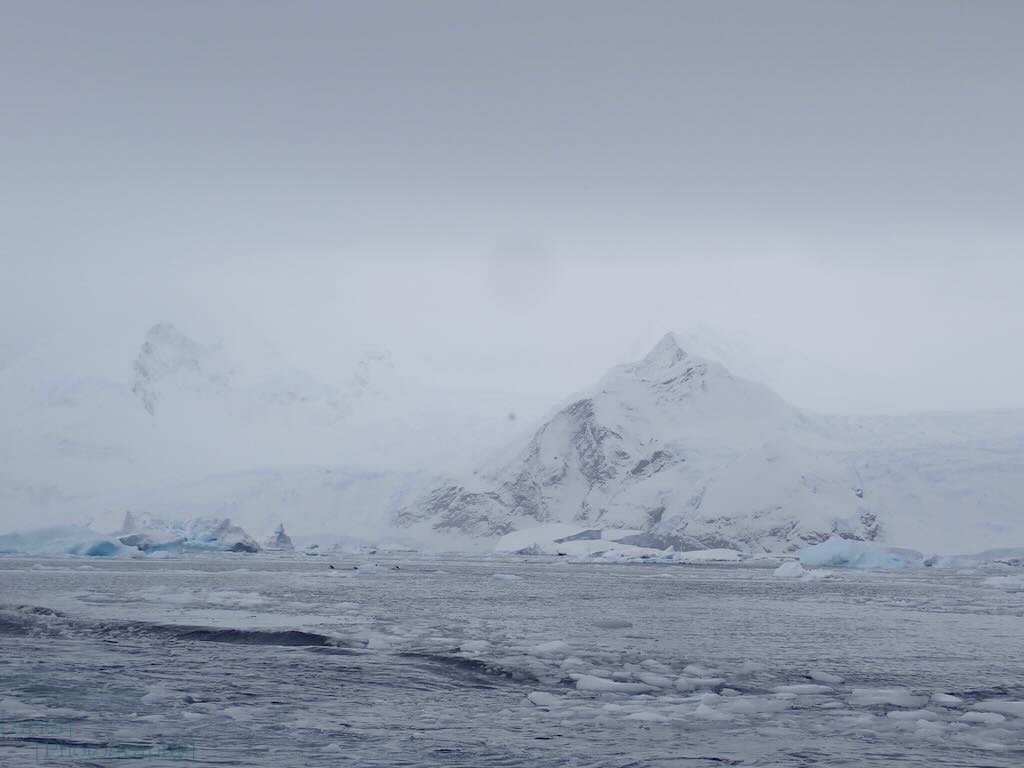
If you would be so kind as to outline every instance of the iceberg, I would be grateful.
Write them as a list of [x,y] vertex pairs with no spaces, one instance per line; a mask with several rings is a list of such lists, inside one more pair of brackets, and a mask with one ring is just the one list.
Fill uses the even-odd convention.
[[265,548],[271,550],[294,550],[294,546],[292,540],[285,532],[282,522],[275,530],[274,534],[267,539],[264,544]]
[[113,536],[106,536],[86,526],[67,525],[42,528],[13,533],[0,536],[0,554],[60,555],[64,554],[83,556],[113,556],[129,554],[132,550]]
[[828,578],[831,574],[827,571],[815,570],[808,570],[803,567],[799,561],[793,560],[788,560],[779,565],[773,572],[773,577],[781,579],[797,580],[802,581],[810,581],[824,578]]
[[799,562],[795,561],[787,561],[778,566],[773,572],[773,576],[777,578],[792,579],[801,579],[807,572]]
[[240,527],[232,524],[229,518],[197,518],[185,521],[168,521],[157,518],[139,517],[128,511],[117,537],[120,543],[145,552],[172,551],[224,551],[254,553],[260,551],[260,545]]
[[147,518],[140,519],[129,511],[120,530],[112,534],[101,533],[88,526],[70,525],[50,527],[16,532],[0,536],[0,554],[107,556],[122,556],[140,552],[153,553],[200,551],[258,552],[261,548],[243,529],[232,524],[229,519],[203,518],[181,522],[171,522]]
[[799,554],[800,564],[805,567],[890,568],[894,569],[920,566],[925,562],[922,554],[912,550],[879,547],[863,541],[847,539],[834,535],[825,541],[805,548]]

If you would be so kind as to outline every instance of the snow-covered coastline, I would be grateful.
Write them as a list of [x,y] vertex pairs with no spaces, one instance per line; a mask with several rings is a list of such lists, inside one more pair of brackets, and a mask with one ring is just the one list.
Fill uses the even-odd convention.
[[[642,360],[614,367],[601,380],[555,407],[548,418],[472,468],[453,466],[451,472],[401,470],[387,463],[358,467],[334,463],[247,466],[244,451],[235,469],[208,474],[190,466],[191,452],[208,429],[251,435],[249,420],[288,418],[290,446],[323,446],[326,439],[359,439],[339,402],[357,401],[374,412],[402,398],[390,357],[376,353],[360,363],[345,397],[297,374],[285,377],[237,371],[222,345],[197,343],[169,325],[157,325],[147,334],[135,363],[133,391],[91,379],[41,387],[54,375],[15,366],[0,373],[13,405],[29,385],[49,395],[11,420],[26,439],[0,472],[0,504],[18,514],[6,516],[10,536],[27,527],[12,520],[31,518],[54,527],[85,526],[90,532],[53,531],[47,539],[77,538],[62,549],[85,551],[131,509],[138,517],[180,521],[230,518],[258,547],[282,521],[299,538],[348,540],[373,547],[385,540],[416,549],[487,552],[507,535],[549,524],[602,532],[608,547],[582,538],[560,547],[565,556],[616,559],[668,557],[692,561],[697,551],[736,551],[740,560],[756,555],[794,556],[833,537],[919,551],[924,559],[1024,544],[1024,412],[845,417],[814,414],[786,402],[765,385],[737,377],[718,361],[694,356],[685,347],[694,337],[667,334]],[[49,477],[20,474],[25,461],[49,468]],[[160,537],[142,532],[132,543],[160,549]],[[174,466],[181,475],[155,483],[158,465]],[[167,540],[192,540],[181,529]],[[7,548],[31,547],[23,536]],[[157,439],[163,453],[149,452]]]

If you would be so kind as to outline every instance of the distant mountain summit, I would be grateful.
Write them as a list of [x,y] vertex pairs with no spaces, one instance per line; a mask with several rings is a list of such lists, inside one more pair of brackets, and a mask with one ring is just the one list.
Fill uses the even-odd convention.
[[229,384],[232,372],[220,345],[207,345],[196,342],[183,334],[171,324],[162,323],[153,326],[147,333],[134,366],[134,379],[132,391],[151,415],[155,413],[163,392],[167,387],[177,387],[197,391],[205,389],[222,389]]
[[870,510],[856,472],[834,449],[826,427],[788,404],[765,386],[734,377],[723,365],[689,355],[674,334],[665,335],[642,360],[613,368],[588,392],[558,410],[506,464],[480,468],[468,478],[441,486],[396,514],[401,525],[428,524],[434,528],[478,536],[494,536],[541,523],[562,522],[595,527],[637,529],[645,544],[689,549],[724,547],[763,551],[789,551],[838,533],[851,538],[876,539],[882,531],[876,515]]

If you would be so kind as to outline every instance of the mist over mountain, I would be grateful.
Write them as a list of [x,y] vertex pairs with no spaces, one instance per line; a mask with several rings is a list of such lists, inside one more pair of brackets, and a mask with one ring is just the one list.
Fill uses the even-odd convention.
[[[128,508],[144,503],[169,516],[188,514],[192,508],[182,498],[194,486],[224,488],[225,482],[205,478],[250,476],[269,468],[264,485],[285,474],[291,478],[287,497],[323,470],[351,477],[367,474],[369,487],[376,489],[381,475],[400,477],[462,463],[508,433],[507,407],[475,407],[441,396],[431,382],[406,376],[386,349],[368,349],[354,361],[348,373],[332,378],[282,362],[271,354],[236,356],[228,345],[196,341],[171,324],[161,322],[144,334],[134,359],[84,376],[77,361],[43,350],[18,357],[0,372],[0,408],[6,433],[0,444],[0,496],[6,528],[22,527],[29,518],[39,523],[117,519]],[[307,497],[305,506],[281,502],[267,513],[266,525],[282,514],[296,517],[296,532],[327,523]],[[214,498],[205,505],[251,517],[237,500]],[[356,513],[335,502],[330,519]],[[386,519],[377,489],[373,509]],[[252,498],[251,488],[241,498]]]
[[339,534],[478,546],[510,531],[550,522],[632,530],[643,545],[687,549],[727,547],[750,551],[793,551],[834,534],[872,541],[940,548],[971,544],[980,548],[1024,539],[1017,500],[1024,491],[1024,411],[872,416],[821,414],[794,406],[757,377],[797,390],[792,371],[815,371],[813,360],[782,367],[783,354],[704,328],[684,334],[667,334],[641,360],[613,367],[595,384],[565,399],[540,420],[518,419],[496,400],[456,398],[443,384],[408,375],[386,349],[368,349],[354,361],[348,374],[328,378],[265,355],[236,356],[225,343],[196,341],[171,324],[160,323],[144,334],[135,357],[113,375],[77,375],[51,356],[23,354],[0,372],[5,424],[0,492],[8,527],[25,527],[21,521],[115,524],[128,509],[169,519],[228,516],[264,537],[283,521],[295,535]]

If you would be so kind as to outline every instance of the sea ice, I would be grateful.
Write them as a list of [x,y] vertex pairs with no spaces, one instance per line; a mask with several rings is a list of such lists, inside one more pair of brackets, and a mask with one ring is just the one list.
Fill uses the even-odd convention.
[[550,707],[557,706],[560,702],[560,698],[550,693],[539,691],[534,691],[527,695],[527,699],[536,706],[545,707]]
[[1024,718],[1024,701],[985,700],[974,704],[971,708],[972,710],[986,712],[994,712]]
[[808,677],[813,680],[822,683],[833,685],[843,684],[844,680],[842,677],[816,669],[813,669],[808,672]]
[[791,685],[784,685],[776,686],[773,690],[777,693],[790,693],[798,695],[821,695],[833,693],[833,689],[827,685],[807,684],[795,684]]
[[869,706],[883,704],[912,708],[919,708],[926,703],[927,697],[915,695],[905,688],[895,687],[891,688],[854,688],[851,692],[849,700],[850,704],[856,706]]
[[935,712],[925,709],[919,709],[915,710],[900,710],[888,711],[887,718],[895,720],[910,720],[914,721],[923,720],[936,720],[940,718]]
[[570,677],[575,680],[577,689],[583,691],[634,694],[647,693],[654,690],[651,686],[641,683],[634,683],[620,682],[587,674],[571,674]]
[[996,712],[971,711],[965,713],[961,716],[960,720],[964,722],[973,722],[991,725],[1002,723],[1006,721],[1006,716]]
[[565,642],[560,640],[556,640],[537,645],[533,647],[529,651],[531,655],[544,658],[553,657],[565,657],[568,653],[571,647]]
[[1013,592],[1024,591],[1024,574],[1015,574],[1013,575],[988,577],[981,582],[985,586],[993,587]]

